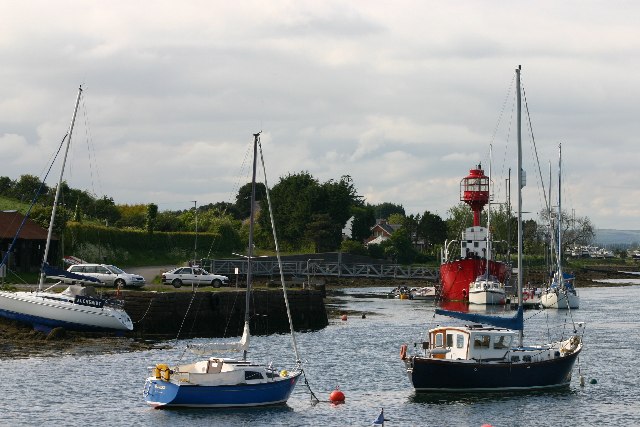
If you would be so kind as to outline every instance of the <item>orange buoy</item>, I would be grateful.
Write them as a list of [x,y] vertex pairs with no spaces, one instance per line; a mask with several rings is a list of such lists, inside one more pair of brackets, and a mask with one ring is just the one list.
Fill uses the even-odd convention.
[[343,314],[341,318],[342,321],[347,321],[347,315],[345,314]]
[[329,400],[333,403],[344,403],[345,399],[345,396],[343,392],[339,390],[339,387],[335,387],[337,388],[333,391],[332,391],[329,397]]

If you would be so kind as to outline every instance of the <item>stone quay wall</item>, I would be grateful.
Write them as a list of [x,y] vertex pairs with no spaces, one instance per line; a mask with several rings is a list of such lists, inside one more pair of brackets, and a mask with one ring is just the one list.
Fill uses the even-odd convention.
[[[124,307],[134,323],[134,330],[127,335],[138,338],[155,339],[165,339],[201,337],[229,337],[242,335],[245,309],[245,293],[233,291],[201,292],[161,292],[130,291],[124,293]],[[252,335],[259,335],[289,332],[289,325],[284,298],[282,291],[254,290],[250,296],[250,326]],[[323,299],[323,292],[316,290],[293,290],[287,292],[293,324],[295,330],[317,330],[328,326],[328,319]]]

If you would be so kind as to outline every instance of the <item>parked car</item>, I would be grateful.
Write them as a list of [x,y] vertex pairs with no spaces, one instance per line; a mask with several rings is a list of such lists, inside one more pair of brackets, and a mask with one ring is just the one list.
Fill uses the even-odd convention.
[[[141,287],[145,285],[145,280],[141,275],[127,273],[116,266],[105,264],[77,264],[69,267],[66,271],[96,278],[102,282],[106,286],[122,287],[129,286]],[[65,279],[63,282],[73,284],[73,279]]]
[[228,284],[228,277],[211,273],[199,267],[178,267],[162,274],[162,284],[170,284],[179,289],[183,284],[190,285],[208,286],[210,285],[216,288]]

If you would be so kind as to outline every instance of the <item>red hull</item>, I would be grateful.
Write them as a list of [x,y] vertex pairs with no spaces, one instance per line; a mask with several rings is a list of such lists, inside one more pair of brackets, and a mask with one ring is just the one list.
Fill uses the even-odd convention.
[[[482,259],[469,258],[445,263],[440,266],[441,294],[443,300],[467,300],[469,292],[469,285],[479,276],[484,274],[486,270],[486,260]],[[490,274],[497,277],[503,283],[507,276],[507,267],[503,262],[489,261]]]

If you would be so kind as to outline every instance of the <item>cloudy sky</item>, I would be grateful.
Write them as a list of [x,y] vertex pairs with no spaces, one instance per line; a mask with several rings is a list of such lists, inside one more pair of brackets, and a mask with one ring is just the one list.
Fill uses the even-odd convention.
[[[558,142],[563,146],[563,207],[579,216],[588,216],[597,228],[640,229],[639,136],[640,3],[629,1],[282,1],[0,1],[0,176],[42,175],[68,127],[80,83],[84,90],[65,178],[72,187],[115,198],[115,203],[157,203],[161,209],[186,209],[197,204],[234,200],[238,187],[248,181],[246,156],[254,133],[260,130],[270,185],[286,174],[307,171],[322,182],[350,174],[359,193],[370,203],[390,202],[403,205],[407,213],[435,212],[446,218],[447,210],[459,201],[459,181],[480,161],[488,174],[489,146],[493,146],[492,172],[496,201],[505,201],[505,182],[509,168],[516,169],[514,69],[522,63],[522,78],[539,164],[535,162],[528,125],[523,128],[523,154],[527,176],[523,208],[533,216],[542,209],[539,168],[546,186],[551,161],[554,178],[557,172]],[[58,176],[51,176],[46,183],[54,186]]]

